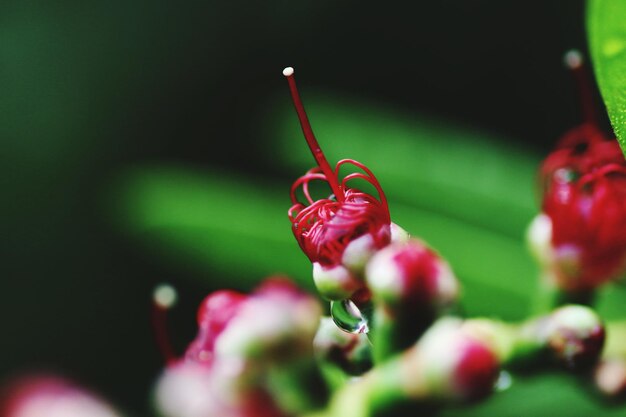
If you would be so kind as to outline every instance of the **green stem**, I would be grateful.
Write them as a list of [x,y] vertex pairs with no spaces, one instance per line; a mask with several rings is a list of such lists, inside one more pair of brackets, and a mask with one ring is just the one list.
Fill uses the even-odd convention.
[[326,405],[331,395],[331,389],[321,369],[313,358],[304,358],[279,366],[273,367],[269,370],[267,384],[270,391],[281,409],[291,414],[299,414],[323,409]]
[[550,282],[542,276],[539,277],[537,290],[531,308],[531,315],[542,315],[551,311],[560,306],[568,304],[577,304],[592,307],[595,301],[595,290],[567,291],[559,288],[554,284]]
[[374,364],[379,364],[384,362],[395,355],[405,350],[415,344],[420,337],[434,321],[435,317],[432,313],[424,310],[416,309],[408,311],[393,312],[383,304],[377,304],[373,315],[372,326],[369,336],[372,343],[372,354]]

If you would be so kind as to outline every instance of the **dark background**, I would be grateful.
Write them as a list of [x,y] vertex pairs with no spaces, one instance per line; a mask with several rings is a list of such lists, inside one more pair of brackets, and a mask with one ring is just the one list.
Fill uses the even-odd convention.
[[0,5],[0,126],[3,197],[1,227],[3,245],[0,314],[0,377],[38,368],[59,371],[87,384],[135,415],[147,415],[149,389],[162,364],[150,331],[150,296],[155,283],[171,281],[180,291],[180,302],[169,318],[174,344],[179,351],[194,334],[194,313],[200,299],[213,288],[210,281],[193,279],[194,270],[171,269],[137,249],[111,227],[102,210],[102,192],[111,176],[124,167],[144,161],[175,161],[191,166],[225,168],[274,178],[281,175],[269,161],[254,159],[264,145],[263,135],[255,127],[269,97],[281,93],[289,100],[287,86],[280,72],[286,65],[297,67],[300,89],[321,87],[418,112],[425,112],[495,132],[541,152],[547,151],[562,132],[580,121],[576,89],[562,62],[563,52],[574,47],[586,53],[583,1],[564,0],[524,1],[451,0],[420,2],[325,1],[157,1],[3,1]]

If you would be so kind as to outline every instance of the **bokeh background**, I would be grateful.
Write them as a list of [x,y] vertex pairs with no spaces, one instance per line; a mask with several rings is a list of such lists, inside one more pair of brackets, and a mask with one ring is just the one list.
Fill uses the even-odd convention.
[[[562,55],[572,47],[587,53],[583,0],[518,1],[456,0],[397,2],[303,0],[296,2],[278,1],[21,1],[5,0],[0,3],[0,124],[2,180],[2,275],[0,283],[0,377],[27,371],[42,369],[61,372],[98,391],[133,416],[151,416],[149,391],[163,364],[154,342],[149,318],[153,286],[166,281],[179,289],[179,302],[168,317],[173,344],[180,352],[195,333],[195,307],[209,291],[226,286],[247,290],[268,273],[288,273],[311,290],[309,265],[291,236],[287,216],[289,183],[312,164],[297,124],[281,69],[294,65],[302,97],[319,140],[332,162],[344,157],[356,157],[373,169],[390,195],[392,216],[411,231],[425,236],[449,258],[467,284],[467,312],[522,319],[537,276],[522,243],[524,226],[537,209],[533,188],[535,165],[562,133],[580,121],[578,97],[571,75],[563,68]],[[562,382],[558,376],[509,396],[523,408],[528,398]],[[548,400],[528,404],[539,416]],[[601,121],[607,127],[601,102],[596,95]],[[575,396],[573,388],[557,400]],[[497,408],[478,409],[485,416]]]

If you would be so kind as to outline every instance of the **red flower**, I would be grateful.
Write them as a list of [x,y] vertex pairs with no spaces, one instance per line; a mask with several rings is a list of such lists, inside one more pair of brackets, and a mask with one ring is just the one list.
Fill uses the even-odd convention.
[[593,288],[602,283],[620,276],[626,268],[626,163],[616,140],[606,140],[593,126],[583,125],[567,134],[558,145],[556,150],[547,157],[541,166],[540,173],[544,191],[542,210],[549,217],[551,225],[550,242],[551,255],[547,257],[556,283],[563,289],[574,291]]
[[187,349],[185,356],[188,360],[209,365],[212,361],[215,342],[217,338],[226,327],[229,321],[234,317],[241,306],[248,296],[238,292],[230,290],[219,290],[208,295],[202,302],[198,310],[197,319],[199,329],[196,338]]
[[[292,205],[288,212],[294,234],[302,250],[313,263],[319,263],[324,269],[343,265],[357,272],[362,269],[367,259],[374,251],[387,245],[391,241],[390,217],[385,195],[379,183],[373,174],[365,165],[350,159],[345,159],[338,162],[333,170],[326,159],[314,135],[298,93],[293,75],[293,68],[289,67],[282,72],[287,78],[294,104],[305,138],[318,166],[310,170],[293,184],[291,191]],[[316,180],[326,182],[333,193],[329,197],[315,200],[310,194],[309,183]],[[356,188],[349,188],[347,183],[353,180],[363,180],[375,188],[378,198]],[[340,179],[339,172],[342,165],[350,164],[362,171],[349,174]],[[362,237],[362,241],[355,245],[357,249],[345,261],[343,257],[349,244]],[[296,194],[300,187],[306,201],[302,203]]]
[[[302,250],[313,263],[317,262],[326,268],[343,264],[343,256],[348,245],[360,237],[365,236],[370,240],[365,244],[375,250],[385,246],[391,241],[390,216],[385,197],[379,183],[369,169],[358,162],[351,160],[342,160],[337,165],[331,179],[318,168],[310,170],[293,184],[291,192],[292,206],[288,212],[292,225],[292,230]],[[309,192],[309,183],[313,180],[340,183],[339,189],[340,195],[332,195],[327,198],[314,201]],[[347,187],[346,182],[357,177],[373,185],[380,196],[380,200],[371,195],[353,188]],[[338,176],[339,168],[345,164],[351,164],[363,170],[366,174],[354,173],[347,176],[340,182]],[[296,193],[301,186],[306,200],[306,204],[299,202]]]

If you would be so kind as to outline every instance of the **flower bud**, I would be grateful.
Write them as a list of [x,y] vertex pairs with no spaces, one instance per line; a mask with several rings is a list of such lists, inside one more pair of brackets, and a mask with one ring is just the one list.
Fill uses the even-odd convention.
[[317,290],[322,297],[328,300],[341,300],[348,299],[356,292],[364,287],[364,282],[358,278],[345,267],[341,265],[326,267],[317,262],[313,262],[313,277]]
[[290,218],[293,224],[293,232],[300,246],[312,263],[318,263],[327,268],[342,265],[355,272],[361,271],[367,261],[375,251],[387,245],[391,239],[389,214],[386,205],[370,195],[353,189],[347,188],[344,193],[342,201],[331,199],[318,200],[305,207],[293,197],[293,205],[290,211]]
[[411,239],[404,243],[394,243],[381,250],[371,259],[366,268],[366,280],[374,298],[388,306],[393,310],[400,309],[411,310],[417,308],[425,310],[438,311],[451,305],[457,300],[459,292],[458,282],[447,262],[420,240]]
[[313,342],[314,352],[318,360],[336,365],[345,372],[351,375],[359,375],[371,368],[372,362],[370,343],[366,335],[362,333],[349,333],[342,330],[337,327],[332,318],[323,316]]
[[302,291],[288,280],[279,277],[266,280],[247,298],[237,310],[236,315],[232,318],[215,343],[215,359],[238,357],[249,360],[274,361],[283,361],[311,352],[313,339],[321,316],[321,307],[317,299]]
[[3,387],[3,391],[0,403],[0,414],[4,417],[120,417],[121,415],[97,395],[77,386],[72,382],[61,377],[50,375],[32,375],[19,378],[14,381],[9,381],[7,385]]
[[474,400],[482,398],[492,392],[499,373],[499,363],[495,348],[485,341],[480,340],[473,334],[465,330],[462,325],[462,320],[455,318],[442,318],[435,323],[424,335],[413,350],[405,358],[407,367],[403,374],[407,390],[414,396],[418,398],[426,396],[431,398],[462,400]]
[[213,353],[215,342],[218,337],[226,327],[230,320],[234,317],[241,306],[247,298],[247,296],[238,292],[227,290],[219,290],[208,295],[202,302],[198,310],[197,319],[199,329],[196,338],[187,349],[185,356],[187,360],[210,365],[213,358]]
[[189,361],[177,363],[165,369],[158,379],[154,389],[154,398],[156,410],[164,417],[201,417],[218,416],[241,417],[284,417],[285,415],[276,405],[270,395],[261,387],[252,382],[242,383],[241,374],[246,372],[234,363],[227,364],[221,363],[209,368],[199,363]]
[[567,305],[557,309],[545,320],[539,330],[540,338],[543,339],[557,361],[572,369],[586,368],[596,363],[602,352],[605,340],[605,328],[601,319],[593,309],[580,305]]
[[626,361],[622,358],[611,358],[609,359],[604,359],[599,362],[594,371],[593,376],[594,381],[597,388],[602,394],[610,398],[616,398],[626,396]]

